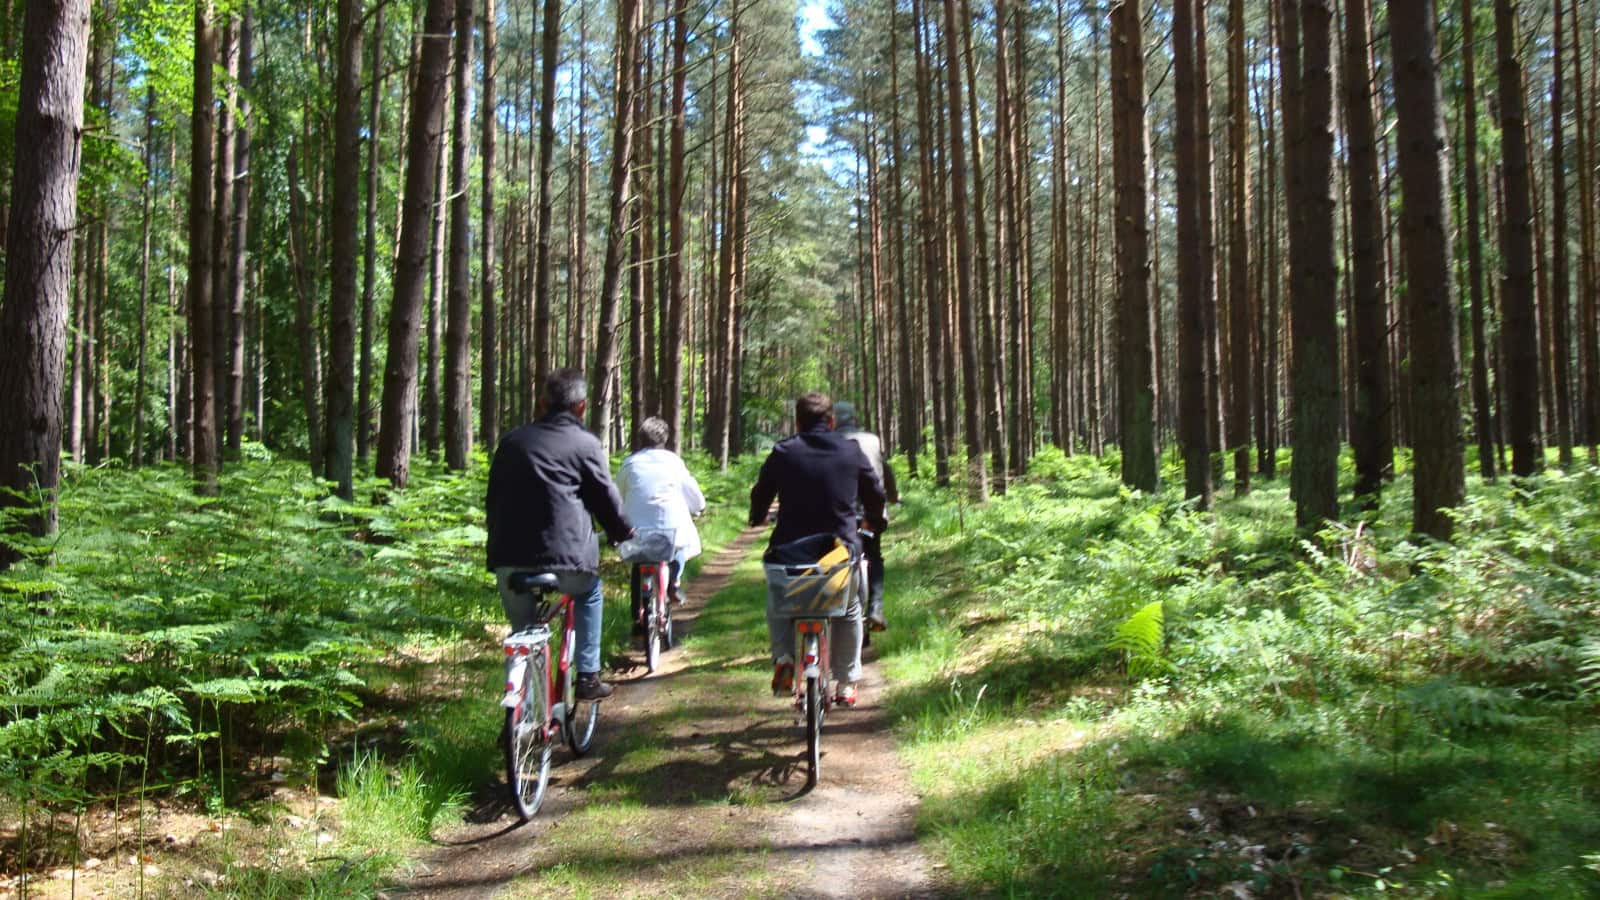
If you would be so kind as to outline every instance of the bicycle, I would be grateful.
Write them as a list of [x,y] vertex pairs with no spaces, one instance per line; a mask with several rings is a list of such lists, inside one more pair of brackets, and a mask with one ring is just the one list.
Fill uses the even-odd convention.
[[[573,598],[562,593],[556,601],[547,598],[559,590],[556,574],[512,573],[507,583],[512,591],[536,596],[534,620],[537,624],[506,637],[503,647],[506,658],[506,692],[501,704],[507,709],[504,735],[507,776],[514,808],[524,822],[535,816],[545,797],[552,758],[557,744],[564,741],[576,758],[590,749],[599,715],[599,701],[577,701],[573,660],[575,615]],[[560,648],[552,668],[551,624],[559,616]]]
[[669,531],[645,531],[619,546],[619,554],[633,566],[633,607],[646,636],[646,663],[648,672],[654,673],[659,666],[661,654],[672,648],[674,641],[670,602],[667,589],[670,578],[672,556],[674,549],[674,534]]
[[797,665],[792,687],[797,716],[805,728],[808,762],[806,788],[814,788],[820,776],[820,747],[822,725],[835,700],[827,690],[832,678],[831,661],[831,619],[844,616],[854,595],[863,595],[866,576],[865,556],[850,552],[843,561],[827,564],[823,561],[800,565],[777,563],[764,564],[768,580],[782,588],[780,601],[774,612],[790,619],[795,630]]

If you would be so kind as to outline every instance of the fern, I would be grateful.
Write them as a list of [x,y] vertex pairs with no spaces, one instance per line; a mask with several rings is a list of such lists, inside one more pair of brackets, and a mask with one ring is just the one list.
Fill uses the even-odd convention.
[[1118,625],[1108,647],[1126,653],[1128,674],[1137,677],[1162,674],[1170,669],[1170,663],[1165,656],[1164,601],[1157,600],[1143,606],[1127,619]]

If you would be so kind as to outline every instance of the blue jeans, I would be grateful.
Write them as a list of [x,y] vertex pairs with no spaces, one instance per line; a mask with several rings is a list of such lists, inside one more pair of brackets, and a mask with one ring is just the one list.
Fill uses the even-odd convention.
[[[579,674],[598,673],[600,666],[600,643],[603,603],[601,580],[597,574],[577,572],[557,572],[560,592],[572,597],[574,602],[575,634],[574,659]],[[539,624],[534,621],[535,599],[526,594],[509,590],[507,582],[512,573],[535,570],[509,567],[494,570],[504,610],[513,632]]]

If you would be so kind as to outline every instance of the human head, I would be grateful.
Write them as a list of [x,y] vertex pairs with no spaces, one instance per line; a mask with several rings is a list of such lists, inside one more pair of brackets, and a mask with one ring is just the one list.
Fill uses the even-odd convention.
[[666,422],[659,417],[651,416],[646,418],[636,427],[634,437],[634,450],[654,449],[664,447],[668,441],[670,430]]
[[856,409],[853,404],[847,401],[838,401],[833,404],[833,413],[836,429],[860,429],[860,425]]
[[555,369],[546,376],[541,396],[541,403],[546,411],[568,411],[581,416],[586,408],[587,386],[582,370],[574,367]]
[[796,422],[798,431],[807,431],[819,423],[827,423],[831,429],[833,422],[833,403],[828,396],[819,392],[810,392],[800,396],[796,402]]

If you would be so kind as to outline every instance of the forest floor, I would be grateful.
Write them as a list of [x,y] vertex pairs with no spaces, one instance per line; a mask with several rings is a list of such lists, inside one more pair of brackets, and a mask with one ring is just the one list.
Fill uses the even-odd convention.
[[868,663],[859,706],[835,711],[825,727],[821,783],[806,790],[803,735],[786,703],[768,695],[761,573],[751,549],[764,532],[751,528],[716,556],[686,588],[686,602],[673,613],[679,643],[654,674],[640,664],[611,676],[618,692],[605,702],[593,749],[587,756],[558,763],[552,774],[552,789],[538,817],[521,824],[505,802],[503,780],[484,787],[461,827],[439,834],[436,849],[422,856],[405,885],[389,894],[434,900],[511,895],[571,896],[820,897],[905,897],[937,894],[936,870],[917,845],[914,825],[917,802],[896,753],[882,696],[885,687],[877,665]]

